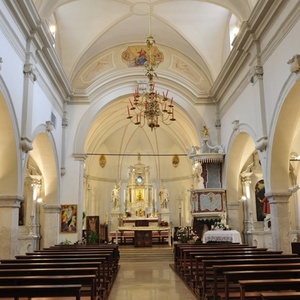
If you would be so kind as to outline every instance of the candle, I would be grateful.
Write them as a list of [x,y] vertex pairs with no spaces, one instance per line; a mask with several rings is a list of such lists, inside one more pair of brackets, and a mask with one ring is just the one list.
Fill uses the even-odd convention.
[[170,103],[172,105],[173,100],[173,96]]
[[174,109],[172,107],[172,118],[174,118]]
[[129,100],[129,101],[131,105],[132,107],[133,105],[130,99]]
[[166,94],[166,98],[168,95],[169,89],[168,91],[167,89]]
[[129,106],[127,106],[128,114],[129,117],[130,115]]

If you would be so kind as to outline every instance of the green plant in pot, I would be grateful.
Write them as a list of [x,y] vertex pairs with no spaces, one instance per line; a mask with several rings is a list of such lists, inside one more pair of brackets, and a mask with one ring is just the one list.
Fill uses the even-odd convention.
[[99,242],[99,237],[97,233],[97,232],[94,231],[90,231],[88,234],[88,244],[98,244]]

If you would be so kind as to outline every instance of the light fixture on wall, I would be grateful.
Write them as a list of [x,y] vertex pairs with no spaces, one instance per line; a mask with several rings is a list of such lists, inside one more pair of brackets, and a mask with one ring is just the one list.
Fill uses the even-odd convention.
[[174,111],[173,98],[168,98],[168,90],[161,95],[155,90],[154,77],[158,77],[155,71],[159,65],[159,60],[153,53],[153,49],[155,42],[152,32],[152,11],[151,0],[149,0],[149,34],[146,41],[146,46],[148,50],[145,55],[146,61],[144,65],[145,66],[146,74],[145,74],[148,79],[148,92],[144,83],[144,87],[140,92],[140,86],[136,89],[133,95],[133,100],[129,99],[129,104],[127,107],[128,116],[126,117],[135,125],[142,127],[146,124],[150,127],[152,131],[158,127],[160,127],[160,123],[167,125],[169,125],[176,120],[174,116]]

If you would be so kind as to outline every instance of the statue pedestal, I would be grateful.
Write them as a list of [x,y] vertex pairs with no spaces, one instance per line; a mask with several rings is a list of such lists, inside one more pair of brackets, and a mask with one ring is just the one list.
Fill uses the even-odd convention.
[[159,219],[159,220],[168,222],[169,224],[170,222],[170,214],[169,209],[160,209],[162,210],[158,213]]
[[122,225],[121,223],[122,215],[119,211],[112,211],[111,214],[111,226],[110,231],[116,231],[118,227]]

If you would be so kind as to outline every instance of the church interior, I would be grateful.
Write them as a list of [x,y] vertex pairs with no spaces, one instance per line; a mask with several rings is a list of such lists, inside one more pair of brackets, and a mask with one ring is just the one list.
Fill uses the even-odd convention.
[[300,2],[296,0],[26,0],[0,0],[0,159],[0,247],[1,259],[9,259],[58,244],[104,243],[135,247],[168,246],[183,242],[203,244],[220,240],[291,253],[300,236],[300,183],[298,179],[300,168],[300,40]]

